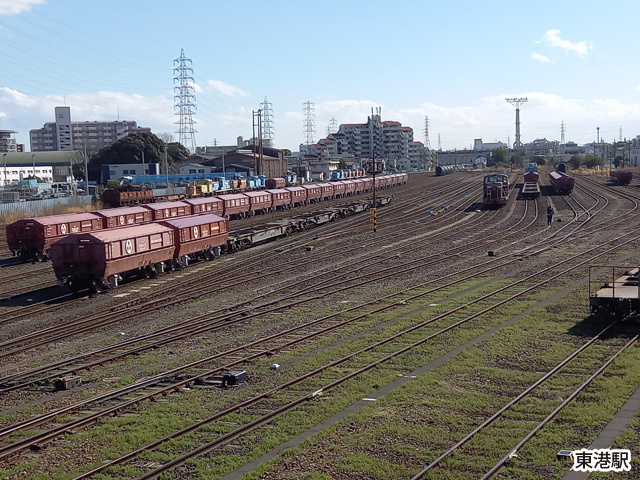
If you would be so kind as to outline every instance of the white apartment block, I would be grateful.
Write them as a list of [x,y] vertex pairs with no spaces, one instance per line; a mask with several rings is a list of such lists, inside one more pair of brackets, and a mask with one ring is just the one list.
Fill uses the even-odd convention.
[[0,130],[0,152],[17,152],[17,143],[16,139],[11,136],[13,134],[18,133],[11,130]]
[[30,151],[45,151],[86,150],[90,153],[95,153],[105,146],[110,145],[132,133],[151,130],[149,128],[139,127],[135,121],[79,122],[71,122],[70,107],[55,107],[56,122],[45,123],[42,129],[35,129],[30,131]]
[[397,160],[401,158],[411,158],[414,164],[426,165],[430,156],[427,148],[420,142],[414,142],[413,129],[395,121],[382,121],[380,115],[380,108],[368,118],[367,123],[345,124],[340,125],[338,132],[330,135],[314,144],[306,146],[301,145],[299,149],[307,154],[316,155],[322,159],[349,154],[358,159],[377,157],[385,157],[390,165],[395,165]]

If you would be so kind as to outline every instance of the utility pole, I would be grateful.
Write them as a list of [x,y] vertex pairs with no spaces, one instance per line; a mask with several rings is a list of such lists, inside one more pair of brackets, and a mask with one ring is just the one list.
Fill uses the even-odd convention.
[[521,98],[506,98],[505,100],[516,107],[516,135],[514,147],[516,149],[521,148],[522,145],[520,139],[520,125],[519,112],[520,106],[529,100],[525,97]]
[[166,179],[167,191],[167,195],[169,192],[170,187],[169,180],[168,161],[168,157],[166,145],[164,146],[165,160]]
[[[262,151],[262,124],[262,113],[260,109],[256,111],[252,111],[253,121],[253,146],[254,168],[257,175],[263,174],[262,169],[263,152]],[[257,158],[256,159],[257,151],[257,141],[261,145],[259,146],[260,150]],[[256,137],[256,127],[258,131],[258,137]]]

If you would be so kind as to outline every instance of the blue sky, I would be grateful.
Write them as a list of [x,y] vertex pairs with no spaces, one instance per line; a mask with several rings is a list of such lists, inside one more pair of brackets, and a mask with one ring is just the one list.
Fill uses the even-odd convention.
[[28,131],[54,120],[54,106],[70,105],[72,121],[133,120],[157,133],[170,132],[178,140],[174,94],[174,61],[183,52],[192,61],[197,110],[194,117],[197,145],[234,144],[237,136],[252,136],[252,113],[266,97],[273,107],[275,147],[296,150],[304,141],[303,104],[308,101],[315,103],[315,141],[325,136],[332,117],[339,123],[363,123],[374,107],[382,107],[382,120],[394,120],[413,128],[415,140],[424,141],[425,120],[428,116],[430,145],[435,149],[471,148],[475,137],[487,142],[515,140],[515,108],[504,100],[508,97],[528,97],[520,112],[522,142],[561,139],[561,123],[565,123],[565,140],[583,143],[596,141],[596,129],[600,126],[600,138],[608,141],[640,135],[640,72],[635,55],[639,46],[634,21],[640,17],[640,2],[551,1],[523,2],[499,1],[469,1],[287,0],[185,0],[180,2],[161,0],[113,0],[106,2],[79,0],[0,0],[0,129],[18,131],[16,138],[30,148]]

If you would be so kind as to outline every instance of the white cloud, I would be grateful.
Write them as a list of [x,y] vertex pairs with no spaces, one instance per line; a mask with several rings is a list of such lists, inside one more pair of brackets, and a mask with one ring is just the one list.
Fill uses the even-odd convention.
[[217,80],[208,80],[207,85],[213,88],[224,95],[231,97],[250,97],[250,94],[239,88],[225,83],[221,81]]
[[552,63],[550,59],[547,57],[543,55],[539,54],[535,52],[532,52],[531,56],[533,57],[531,58],[542,63]]
[[[513,143],[515,139],[515,109],[505,101],[505,97],[528,97],[528,102],[522,105],[520,111],[522,142],[529,142],[539,138],[558,141],[562,121],[566,127],[566,138],[581,144],[592,142],[598,125],[602,139],[617,138],[621,125],[626,136],[632,136],[640,132],[640,102],[635,103],[604,97],[586,99],[568,98],[541,92],[526,92],[510,91],[495,96],[479,98],[473,105],[453,106],[440,99],[409,108],[397,108],[385,106],[370,100],[334,100],[317,102],[315,108],[316,141],[326,136],[327,127],[333,116],[339,124],[350,123],[365,123],[373,107],[382,107],[382,119],[397,121],[413,129],[415,141],[424,141],[425,116],[429,118],[429,135],[432,148],[438,148],[438,135],[443,149],[472,148],[473,140],[479,137],[488,142],[499,141]],[[17,130],[16,139],[29,148],[29,130],[43,127],[44,123],[54,121],[54,106],[70,105],[72,121],[117,120],[135,120],[140,126],[149,127],[155,133],[177,131],[174,100],[171,94],[148,97],[108,91],[89,92],[59,96],[40,97],[27,95],[13,89],[0,87],[0,130]],[[237,136],[248,138],[252,135],[252,105],[228,105],[208,112],[205,108],[195,116],[198,145],[212,144],[214,139],[220,144],[234,144]],[[305,141],[303,125],[303,101],[293,107],[275,111],[274,123],[275,143],[277,147],[295,150]]]
[[558,47],[568,52],[576,52],[582,59],[588,55],[588,51],[593,49],[593,45],[584,41],[580,41],[576,43],[559,38],[560,30],[554,29],[546,32],[540,41],[536,42],[549,45],[553,47]]
[[22,12],[31,10],[31,4],[36,5],[44,3],[44,0],[0,0],[0,15],[13,15],[18,14]]

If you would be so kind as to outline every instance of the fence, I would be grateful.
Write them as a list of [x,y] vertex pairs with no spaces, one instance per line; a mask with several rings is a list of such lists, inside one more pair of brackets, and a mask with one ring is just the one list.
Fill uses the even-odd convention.
[[92,204],[94,197],[89,195],[83,196],[73,196],[33,201],[0,204],[0,221],[12,215],[18,214],[22,216],[32,217],[52,214],[51,211],[57,207],[69,207],[88,206]]

